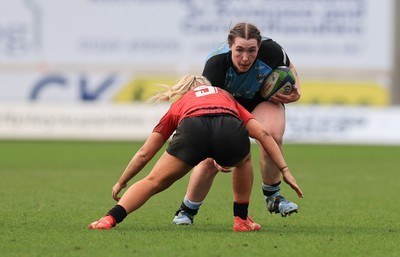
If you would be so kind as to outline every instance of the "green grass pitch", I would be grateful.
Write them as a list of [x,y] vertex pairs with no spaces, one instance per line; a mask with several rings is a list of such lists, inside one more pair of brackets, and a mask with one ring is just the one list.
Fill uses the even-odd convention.
[[[119,177],[130,159],[142,143],[130,142],[67,142],[37,141],[0,141],[0,256],[9,257],[118,256],[199,256],[222,257],[247,256],[356,257],[397,257],[400,253],[400,198],[399,193],[400,169],[400,146],[294,145],[286,145],[284,150],[287,161],[306,197],[299,199],[287,185],[282,185],[282,193],[289,199],[299,204],[300,212],[286,218],[267,213],[262,196],[258,160],[258,149],[254,145],[252,149],[255,178],[250,210],[253,219],[262,225],[262,231],[249,233],[233,233],[231,174],[218,174],[211,190],[192,226],[175,226],[170,223],[184,195],[189,175],[177,182],[170,188],[152,198],[140,209],[130,215],[114,229],[109,231],[89,231],[86,225],[107,212],[115,203],[111,196],[111,188]],[[155,162],[151,162],[130,184],[147,174]]]

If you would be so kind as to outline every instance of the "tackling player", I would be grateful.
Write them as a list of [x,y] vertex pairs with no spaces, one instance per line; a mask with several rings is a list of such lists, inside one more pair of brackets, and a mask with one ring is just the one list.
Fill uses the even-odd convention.
[[[186,174],[195,166],[202,161],[208,158],[215,160],[216,165],[224,169],[234,166],[240,170],[250,157],[250,147],[249,136],[258,140],[265,151],[279,168],[285,180],[297,193],[300,198],[304,195],[290,172],[278,146],[271,136],[262,128],[261,124],[228,93],[224,90],[212,86],[203,76],[197,77],[189,75],[184,77],[174,86],[165,93],[160,93],[151,99],[157,101],[167,101],[175,97],[181,97],[172,104],[167,112],[161,119],[145,143],[133,157],[118,181],[112,188],[112,196],[118,203],[105,216],[89,225],[88,229],[110,229],[120,222],[129,214],[139,208],[152,196],[166,189]],[[161,148],[175,130],[176,131],[167,149],[154,166],[148,176],[130,186],[120,199],[118,195],[126,186],[129,180],[139,173]],[[247,210],[238,213],[234,220],[234,231],[245,231],[260,230],[260,225],[252,221],[247,215]],[[250,196],[251,186],[244,183],[243,194],[248,202]],[[244,168],[241,176],[253,176],[252,171],[246,173]]]

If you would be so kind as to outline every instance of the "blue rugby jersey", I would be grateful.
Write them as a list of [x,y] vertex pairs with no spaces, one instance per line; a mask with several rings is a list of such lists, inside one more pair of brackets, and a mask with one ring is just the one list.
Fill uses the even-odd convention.
[[[290,61],[286,53],[281,46],[271,39],[263,37],[257,57],[249,71],[244,73],[238,74],[234,68],[231,57],[232,53],[227,42],[218,45],[207,58],[205,66],[202,75],[208,78],[213,86],[221,87],[230,93],[242,104],[250,111],[262,100],[258,93],[264,79],[270,73],[279,66],[285,66],[289,67]],[[255,105],[250,108],[246,107],[249,105],[241,102],[248,102],[253,99]]]

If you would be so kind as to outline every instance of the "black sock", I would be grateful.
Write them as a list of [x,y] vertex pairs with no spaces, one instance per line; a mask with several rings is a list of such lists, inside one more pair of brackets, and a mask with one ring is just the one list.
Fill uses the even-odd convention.
[[107,214],[111,216],[115,219],[116,223],[119,223],[123,221],[123,220],[127,215],[127,213],[125,209],[120,205],[115,205]]
[[233,207],[234,216],[237,216],[244,220],[246,220],[248,215],[248,210],[249,202],[241,203],[234,202]]

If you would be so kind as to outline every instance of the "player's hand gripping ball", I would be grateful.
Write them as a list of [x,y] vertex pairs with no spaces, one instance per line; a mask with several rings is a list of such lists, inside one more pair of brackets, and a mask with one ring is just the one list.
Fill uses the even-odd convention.
[[293,73],[289,67],[283,66],[279,66],[273,71],[264,79],[263,84],[260,89],[260,94],[263,98],[268,100],[271,96],[278,92],[287,95],[291,93],[295,84],[295,77]]

